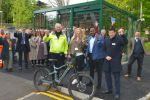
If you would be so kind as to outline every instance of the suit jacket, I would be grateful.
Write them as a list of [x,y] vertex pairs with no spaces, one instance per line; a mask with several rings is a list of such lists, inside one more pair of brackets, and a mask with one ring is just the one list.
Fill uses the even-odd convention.
[[[149,42],[150,40],[150,34],[147,35],[148,38],[140,37],[142,38],[140,38],[143,49],[145,54],[149,54],[146,52],[145,43],[145,42]],[[130,41],[129,46],[131,50],[130,53],[132,55],[134,50],[135,40],[135,38],[132,38]]]
[[[7,60],[7,58],[9,54],[9,44],[7,40],[6,39],[5,37],[2,41],[3,41],[3,46],[1,54],[1,59],[3,60]],[[15,54],[15,47],[14,42],[11,38],[12,48],[13,57]],[[13,58],[12,57],[12,59],[13,59]]]
[[[127,45],[123,45],[125,46],[121,46],[120,50],[123,51],[120,53],[126,53]],[[116,36],[121,38],[121,35],[117,34],[116,35]]]
[[[121,46],[129,44],[128,43],[128,41],[125,35],[121,35],[121,38],[116,36],[111,39],[110,38],[106,38],[104,42],[102,51],[105,58],[104,62],[103,66],[103,70],[106,71],[110,70],[109,69],[109,67],[111,67],[111,71],[114,72],[120,72],[122,71],[121,60],[121,54],[120,56],[121,51],[120,50]],[[110,56],[112,59],[109,61],[106,59],[107,56]]]
[[[98,37],[100,40],[98,43],[97,39],[95,39],[92,52],[92,58],[93,60],[102,59],[104,58],[102,51],[102,47],[104,42],[104,40],[103,36],[98,35]],[[90,41],[92,37],[91,35],[88,39],[88,46],[86,52],[86,58],[90,52],[89,50],[90,48]]]
[[[21,47],[22,36],[22,32],[17,34],[17,32],[15,32],[14,35],[14,37],[18,38],[17,44],[16,47],[16,52],[19,52]],[[31,34],[29,34],[25,33],[25,41],[27,48],[27,52],[31,52],[30,51],[29,39],[31,38]]]
[[70,33],[70,41],[72,37],[73,37],[74,33],[74,32],[74,31]]

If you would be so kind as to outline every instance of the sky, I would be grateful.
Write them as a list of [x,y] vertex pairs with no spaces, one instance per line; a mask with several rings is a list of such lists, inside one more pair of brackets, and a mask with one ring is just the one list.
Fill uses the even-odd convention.
[[[86,2],[88,1],[87,0],[74,0],[70,0],[70,4],[74,4]],[[50,0],[40,0],[40,1],[50,4],[49,1]],[[89,1],[93,1],[92,0],[88,0]],[[53,1],[54,1],[55,0],[53,0]]]

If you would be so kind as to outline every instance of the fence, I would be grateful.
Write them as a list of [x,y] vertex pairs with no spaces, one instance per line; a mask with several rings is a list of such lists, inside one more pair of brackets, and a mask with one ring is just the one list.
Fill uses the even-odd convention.
[[[14,23],[2,23],[2,26],[0,23],[0,28],[15,27],[13,24]],[[23,26],[27,28],[25,29],[33,28],[33,23],[31,24],[26,24]]]

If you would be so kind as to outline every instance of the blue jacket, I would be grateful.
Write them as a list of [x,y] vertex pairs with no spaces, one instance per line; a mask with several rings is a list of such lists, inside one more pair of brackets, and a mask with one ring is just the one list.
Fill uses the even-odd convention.
[[[109,67],[111,67],[111,71],[114,72],[120,72],[122,71],[121,60],[121,52],[120,50],[121,46],[127,45],[128,43],[128,41],[125,35],[121,35],[121,37],[118,37],[116,36],[111,39],[109,38],[105,39],[102,51],[105,58],[104,62],[103,65],[103,70],[107,72],[109,69]],[[107,56],[110,56],[112,59],[109,61],[106,59]]]
[[[102,59],[104,58],[102,51],[102,47],[104,42],[104,40],[103,36],[98,35],[98,37],[100,40],[98,43],[97,39],[95,39],[92,52],[92,58],[93,60]],[[90,52],[89,50],[90,46],[90,41],[92,37],[91,35],[89,38],[88,36],[88,45],[86,53],[86,58]]]
[[[7,58],[9,54],[9,44],[6,39],[5,37],[2,41],[3,45],[2,51],[1,54],[1,59],[3,60],[7,60]],[[12,46],[12,51],[14,57],[15,54],[15,47],[14,42],[11,38]],[[13,58],[12,57],[12,59],[13,59]]]
[[70,33],[70,41],[72,37],[73,37],[74,33],[74,32],[74,31]]

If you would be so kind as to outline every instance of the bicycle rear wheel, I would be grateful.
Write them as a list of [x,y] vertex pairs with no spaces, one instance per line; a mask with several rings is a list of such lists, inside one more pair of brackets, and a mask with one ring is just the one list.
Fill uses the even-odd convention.
[[[71,97],[75,100],[91,100],[95,94],[96,90],[96,88],[94,80],[89,75],[83,74],[78,74],[78,76],[74,75],[74,76],[70,78],[68,88],[69,93]],[[89,83],[90,82],[91,82],[91,87],[90,85],[89,87],[85,85]],[[77,80],[79,79],[80,81],[73,82],[76,78]]]
[[33,77],[33,81],[35,88],[39,91],[45,92],[46,91],[50,89],[51,85],[50,83],[44,82],[45,81],[52,81],[52,77],[51,76],[45,77],[46,76],[51,72],[46,68],[38,68],[34,73]]

